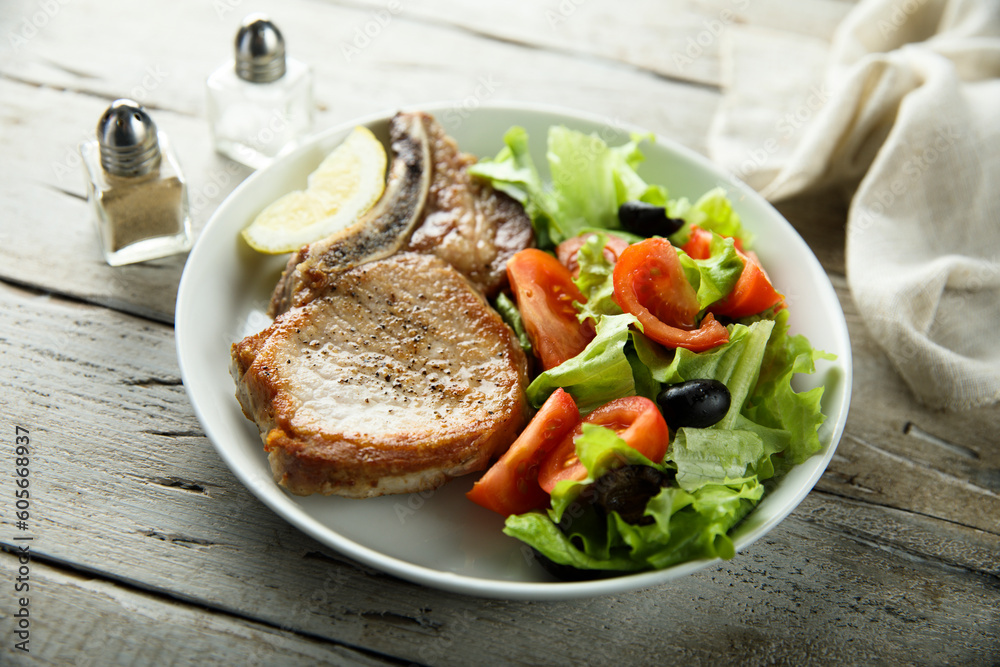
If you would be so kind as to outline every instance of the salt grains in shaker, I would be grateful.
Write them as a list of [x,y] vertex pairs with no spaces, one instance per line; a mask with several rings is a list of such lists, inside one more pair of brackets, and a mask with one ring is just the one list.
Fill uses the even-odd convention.
[[192,245],[186,185],[181,170],[164,133],[158,131],[152,119],[138,103],[127,99],[119,99],[112,103],[99,120],[96,140],[81,144],[80,149],[88,181],[88,198],[92,204],[104,255],[108,265],[116,266],[149,260],[187,251]]
[[287,56],[283,36],[274,24],[263,15],[253,14],[245,18],[237,34],[235,44],[235,58],[211,74],[206,81],[208,118],[217,151],[252,168],[263,168],[277,156],[294,148],[300,138],[311,129],[313,109],[311,68],[303,62]]

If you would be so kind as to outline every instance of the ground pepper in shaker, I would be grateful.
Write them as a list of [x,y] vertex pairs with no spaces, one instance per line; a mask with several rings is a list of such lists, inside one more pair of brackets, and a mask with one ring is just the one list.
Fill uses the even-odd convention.
[[276,26],[264,15],[252,14],[244,19],[235,39],[235,57],[210,75],[206,81],[208,117],[216,151],[253,168],[263,168],[276,157],[294,148],[300,138],[311,129],[313,119],[312,72],[308,65],[286,55],[284,38]]
[[96,139],[82,144],[80,150],[87,178],[88,198],[92,205],[106,263],[115,266],[145,261],[187,251],[191,246],[191,232],[186,183],[166,135],[158,130],[152,119],[136,101],[120,98],[110,105],[98,122]]

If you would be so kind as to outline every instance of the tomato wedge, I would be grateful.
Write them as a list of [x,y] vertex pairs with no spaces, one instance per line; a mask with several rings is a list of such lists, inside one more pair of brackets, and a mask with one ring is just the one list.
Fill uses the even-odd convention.
[[[754,253],[743,251],[741,243],[736,239],[737,254],[744,260],[744,269],[729,295],[709,307],[709,311],[719,315],[737,318],[753,315],[783,304],[783,296],[775,290],[768,276]],[[681,248],[694,259],[707,259],[710,255],[711,233],[696,226],[692,226],[689,241]]]
[[681,247],[684,252],[694,259],[707,259],[711,256],[710,247],[712,237],[712,233],[701,228],[696,225],[692,225],[689,236],[688,241]]
[[531,248],[516,253],[507,262],[507,273],[528,336],[544,370],[552,368],[580,353],[595,336],[595,329],[592,321],[578,322],[574,301],[583,303],[587,300],[573,282],[570,271],[553,256],[540,250]]
[[[568,268],[574,277],[578,275],[580,269],[578,259],[578,254],[581,248],[594,233],[585,233],[561,242],[556,248],[556,255],[560,262]],[[607,240],[603,250],[604,257],[611,263],[615,263],[620,255],[628,246],[629,242],[615,235],[605,233]]]
[[538,472],[539,486],[550,494],[558,482],[565,480],[581,481],[587,477],[587,470],[577,456],[575,441],[582,433],[583,424],[588,423],[611,428],[630,446],[654,462],[661,462],[666,453],[669,441],[668,427],[661,413],[653,401],[644,397],[632,396],[613,400],[590,413],[552,451],[542,462]]
[[[692,225],[688,241],[681,247],[684,252],[694,259],[708,259],[711,254],[710,246],[712,238],[712,232],[703,229],[696,225]],[[743,245],[740,239],[733,237],[735,248],[742,253]]]
[[560,388],[551,394],[518,438],[493,466],[480,478],[466,496],[475,503],[506,516],[522,513],[546,506],[549,499],[538,483],[538,470],[541,460],[572,431],[580,421],[580,414],[572,397],[564,389]]
[[754,253],[737,251],[744,262],[744,269],[729,295],[709,307],[710,312],[732,318],[739,318],[757,314],[774,307],[784,307],[784,297],[776,291],[762,266]]
[[728,331],[710,313],[705,316],[697,329],[694,324],[699,308],[695,290],[686,279],[675,249],[665,238],[651,238],[631,245],[621,253],[613,271],[614,299],[623,310],[636,316],[643,327],[644,335],[670,348],[682,347],[697,353],[728,342]]

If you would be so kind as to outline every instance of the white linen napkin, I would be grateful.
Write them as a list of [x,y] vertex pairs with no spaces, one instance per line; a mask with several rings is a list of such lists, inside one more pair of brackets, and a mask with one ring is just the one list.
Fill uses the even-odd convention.
[[864,322],[919,401],[933,408],[966,409],[1000,402],[1000,3],[995,0],[862,0],[836,29],[832,43],[758,28],[733,26],[723,46],[724,96],[708,139],[711,157],[774,201],[829,187],[844,187],[852,196],[848,216],[846,256],[848,284]]

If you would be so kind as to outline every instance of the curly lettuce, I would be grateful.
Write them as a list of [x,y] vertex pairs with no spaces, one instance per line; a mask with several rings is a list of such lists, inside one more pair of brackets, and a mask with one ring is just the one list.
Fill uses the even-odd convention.
[[[825,419],[821,411],[822,387],[796,393],[792,385],[794,375],[814,373],[817,360],[834,358],[813,348],[805,338],[788,334],[788,311],[771,312],[729,324],[729,343],[701,353],[666,349],[645,337],[633,315],[624,314],[613,298],[613,263],[602,253],[609,232],[633,242],[639,239],[622,230],[617,211],[624,201],[640,200],[664,207],[668,216],[683,220],[683,226],[668,238],[677,250],[685,276],[694,288],[702,311],[731,292],[744,269],[735,242],[748,249],[754,240],[722,188],[710,190],[693,202],[685,198],[669,199],[667,188],[646,182],[637,171],[643,159],[639,144],[653,137],[636,135],[620,146],[610,146],[600,137],[559,126],[548,129],[545,176],[531,158],[528,133],[519,126],[507,131],[501,152],[469,169],[524,205],[534,227],[539,248],[551,249],[564,240],[592,231],[577,255],[580,271],[575,280],[587,302],[578,304],[579,318],[595,321],[597,336],[579,355],[537,376],[527,389],[529,401],[537,407],[559,386],[571,393],[583,415],[615,398],[638,395],[654,399],[664,385],[708,377],[725,383],[732,398],[729,412],[712,427],[675,429],[664,461],[649,461],[607,428],[585,424],[575,448],[589,475],[582,481],[561,481],[553,490],[549,509],[508,517],[504,530],[557,563],[588,570],[630,571],[665,567],[695,558],[733,558],[735,551],[729,532],[760,502],[773,478],[822,449],[817,430]],[[633,525],[595,505],[594,483],[610,468],[624,464],[654,466],[673,481],[647,500],[644,525]],[[693,226],[712,232],[708,259],[694,259],[681,250]],[[500,303],[505,319],[519,330],[517,310],[511,302]]]
[[[725,383],[733,399],[729,411],[721,421],[707,429],[679,428],[662,463],[649,461],[606,428],[588,426],[576,443],[578,456],[589,472],[585,481],[561,481],[552,492],[550,509],[508,517],[504,532],[527,543],[552,561],[582,569],[625,571],[659,568],[698,558],[732,558],[736,552],[728,532],[762,499],[769,479],[822,449],[816,431],[824,419],[820,410],[821,386],[799,394],[790,386],[793,374],[814,372],[816,359],[828,359],[832,356],[813,349],[802,336],[788,336],[786,310],[773,319],[730,325],[730,342],[706,352],[668,351],[633,330],[624,341],[620,326],[613,337],[626,363],[609,364],[598,356],[581,355],[570,361],[575,374],[605,387],[615,382],[631,393],[655,394],[661,385],[699,378],[715,378]],[[675,481],[649,500],[644,514],[654,520],[646,525],[630,525],[614,512],[606,514],[595,507],[591,486],[609,467],[624,464],[650,465],[672,473]],[[614,382],[606,374],[619,376]]]

